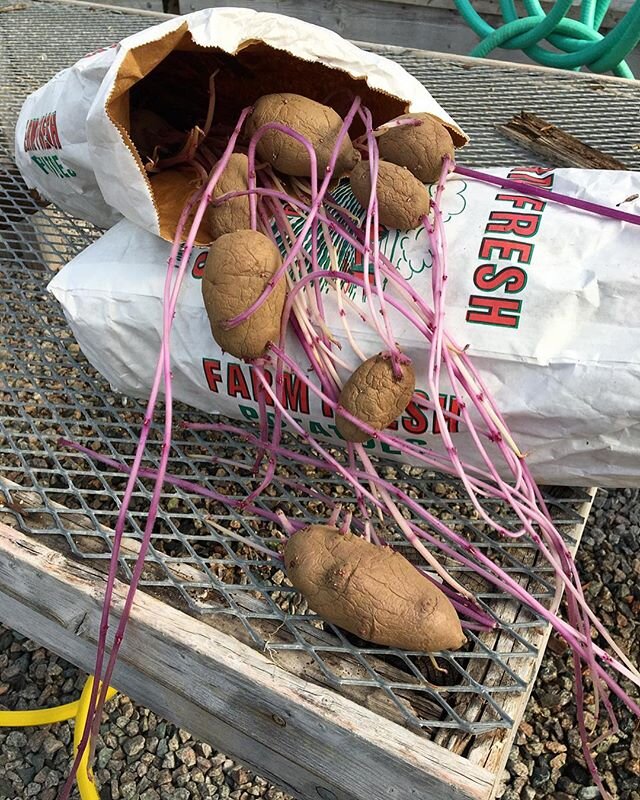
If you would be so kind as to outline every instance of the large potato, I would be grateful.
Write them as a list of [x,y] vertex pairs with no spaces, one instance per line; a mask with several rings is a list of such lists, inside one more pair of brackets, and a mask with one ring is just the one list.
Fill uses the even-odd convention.
[[[209,230],[213,240],[225,234],[250,228],[250,214],[249,197],[247,195],[228,199],[219,206],[209,205],[206,216]],[[248,190],[248,159],[246,155],[239,153],[233,153],[213,190],[212,199],[217,199],[228,193]]]
[[[247,121],[247,133],[250,137],[263,125],[274,122],[283,124],[305,137],[313,146],[316,153],[318,172],[321,180],[329,163],[343,120],[333,109],[300,95],[285,93],[277,93],[263,96],[255,103],[253,111]],[[286,175],[302,177],[309,177],[311,173],[310,159],[306,148],[287,134],[269,129],[262,137],[257,147],[257,153],[260,159],[269,163],[276,169]],[[336,164],[335,173],[337,177],[349,172],[358,162],[360,157],[347,135],[343,141]]]
[[[378,166],[378,178],[376,188],[379,222],[387,228],[406,230],[417,228],[421,223],[422,217],[429,213],[430,201],[427,189],[408,169],[380,159]],[[359,203],[367,209],[371,192],[370,162],[360,162],[353,170],[350,176],[350,182],[352,190]]]
[[422,124],[415,126],[396,126],[386,129],[378,138],[378,147],[381,158],[410,170],[416,178],[424,183],[433,183],[438,181],[442,168],[442,162],[445,155],[454,160],[454,145],[450,132],[438,119],[427,113],[404,114],[397,119],[420,119]]
[[324,619],[368,641],[391,647],[428,652],[457,649],[464,644],[465,639],[456,610],[443,592],[426,578],[398,552],[372,544],[350,533],[343,534],[334,527],[326,525],[312,525],[292,535],[285,544],[284,557],[286,570],[291,583],[306,599],[311,609]]
[[[173,239],[180,218],[187,201],[202,184],[202,180],[194,168],[187,165],[179,165],[148,176],[150,182],[156,207],[160,209],[162,213],[161,218],[162,222],[161,233],[169,239]],[[196,242],[200,244],[213,241],[208,226],[206,214],[200,225]],[[197,203],[188,217],[187,223],[183,229],[182,240],[186,239],[192,224],[197,206]]]
[[220,236],[211,246],[205,266],[202,283],[202,293],[213,336],[222,349],[235,357],[249,360],[263,356],[268,342],[279,340],[280,324],[286,296],[286,285],[284,277],[279,279],[265,302],[244,322],[228,330],[224,328],[224,323],[245,311],[256,301],[281,265],[280,252],[274,243],[262,233],[250,230],[244,230]]
[[[384,430],[405,410],[410,401],[415,389],[415,373],[410,364],[401,366],[402,376],[398,379],[394,374],[390,357],[379,354],[363,362],[352,374],[342,389],[339,399],[339,405],[346,411],[377,430]],[[336,427],[344,439],[351,442],[361,443],[366,441],[371,437],[356,425],[338,413],[336,417]]]

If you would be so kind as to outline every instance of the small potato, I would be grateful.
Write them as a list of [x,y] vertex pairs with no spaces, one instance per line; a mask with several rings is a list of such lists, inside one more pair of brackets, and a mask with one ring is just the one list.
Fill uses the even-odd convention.
[[[162,234],[172,240],[183,210],[187,201],[202,184],[202,180],[194,168],[187,165],[180,165],[160,172],[149,174],[149,178],[156,207],[160,210]],[[197,242],[200,243],[212,241],[206,216],[202,220],[198,233]],[[186,238],[191,226],[197,205],[195,205],[183,230],[183,238]]]
[[[340,116],[331,108],[299,95],[288,93],[277,93],[259,97],[247,122],[247,134],[250,138],[263,125],[274,122],[280,123],[292,129],[306,138],[315,149],[319,178],[323,178],[343,122]],[[259,158],[273,165],[275,169],[287,175],[308,178],[311,174],[310,159],[306,148],[290,136],[278,131],[269,130],[261,138],[256,148]],[[336,178],[348,172],[359,162],[360,156],[347,136],[343,141],[336,164],[335,172]]]
[[[206,217],[213,241],[226,233],[249,229],[250,225],[249,197],[246,195],[228,199],[220,206],[210,205],[207,211]],[[212,193],[212,199],[217,199],[228,193],[239,191],[246,191],[248,187],[248,159],[246,155],[233,152]]]
[[222,349],[235,357],[248,360],[261,357],[270,341],[278,341],[282,314],[286,295],[286,284],[284,276],[278,280],[267,300],[244,322],[228,330],[223,327],[224,323],[245,311],[256,301],[281,265],[280,252],[274,243],[262,233],[250,230],[242,230],[221,236],[211,245],[205,266],[202,282],[202,293],[213,336]]
[[155,112],[148,109],[135,109],[131,111],[130,126],[130,136],[138,151],[143,159],[152,157],[155,148],[174,146],[185,140],[186,134],[179,131],[169,124],[165,119]]
[[438,181],[441,172],[443,159],[446,154],[452,161],[454,157],[454,145],[451,135],[445,126],[435,117],[426,113],[405,114],[397,119],[419,119],[423,124],[416,126],[397,126],[386,129],[377,139],[380,157],[387,161],[408,168],[417,179],[425,183],[433,183]]
[[[409,364],[401,366],[402,376],[399,380],[394,377],[392,363],[389,357],[378,354],[365,361],[354,371],[342,389],[339,399],[339,405],[346,411],[377,430],[382,430],[389,426],[405,409],[409,403],[415,389],[415,372]],[[359,443],[367,441],[371,436],[338,413],[336,420],[337,429],[344,439],[350,442]]]
[[326,525],[312,525],[290,536],[284,548],[284,558],[287,574],[292,584],[306,599],[310,608],[325,620],[370,642],[402,649],[429,652],[458,649],[466,640],[455,609],[444,593],[426,578],[405,557],[389,548],[377,546],[351,533],[343,534],[334,527]]
[[[412,230],[420,225],[422,217],[429,213],[430,199],[426,187],[407,169],[380,159],[378,166],[378,178],[376,190],[378,205],[378,221],[387,228],[403,230]],[[353,193],[363,208],[368,207],[371,190],[370,162],[360,162],[351,173],[350,182]]]

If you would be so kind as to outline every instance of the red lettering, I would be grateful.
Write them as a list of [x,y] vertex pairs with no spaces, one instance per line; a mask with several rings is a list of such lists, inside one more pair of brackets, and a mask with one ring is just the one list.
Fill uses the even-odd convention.
[[227,393],[232,397],[236,397],[239,395],[246,400],[251,400],[251,395],[245,377],[239,364],[233,363],[229,363],[227,367]]
[[456,434],[459,430],[459,419],[454,417],[459,417],[461,412],[461,404],[457,397],[453,396],[450,398],[449,411],[453,416],[447,418],[447,423],[449,431]]
[[498,194],[496,198],[499,201],[510,202],[514,208],[521,209],[529,208],[534,211],[541,212],[546,208],[546,202],[542,200],[521,195],[509,194]]
[[523,213],[493,211],[490,215],[488,224],[485,229],[485,233],[513,233],[518,236],[530,237],[536,234],[539,227],[541,218],[539,215]]
[[[437,413],[434,412],[434,417],[433,430],[434,434],[439,434],[441,431]],[[442,410],[445,411],[447,410],[447,395],[441,394],[439,396],[439,404]],[[445,421],[446,423],[446,416]]]
[[61,149],[61,144],[58,132],[57,125],[57,115],[54,111],[51,116],[52,118],[51,132],[52,134],[52,142],[54,149]]
[[[552,187],[554,178],[554,174],[547,169],[543,168],[516,168],[509,173],[508,177],[512,179],[528,185],[546,188]],[[548,174],[543,176],[546,171]]]
[[28,122],[26,127],[25,132],[23,147],[26,152],[30,151],[34,148],[32,146],[33,136],[34,120],[30,119]]
[[[253,395],[254,398],[257,402],[261,394],[264,396],[264,401],[267,406],[274,406],[274,401],[270,394],[265,389],[262,383],[258,377],[258,373],[250,366],[250,372]],[[262,369],[262,373],[266,381],[271,388],[273,385],[273,375],[267,370]]]
[[491,325],[502,327],[517,328],[519,323],[519,316],[521,308],[521,301],[507,298],[494,298],[472,295],[469,299],[469,309],[466,316],[466,322]]
[[402,416],[402,426],[405,431],[417,435],[426,433],[428,429],[428,421],[427,416],[416,403],[415,401],[411,401],[406,409],[406,416]]
[[220,372],[220,361],[213,359],[203,358],[203,369],[208,387],[212,392],[218,392],[218,385],[222,379]]
[[208,254],[208,251],[203,251],[202,253],[198,254],[194,262],[192,269],[192,276],[197,279],[202,278]]
[[488,292],[503,288],[505,292],[512,293],[516,293],[522,290],[526,284],[527,280],[527,275],[525,271],[519,267],[512,266],[496,271],[497,267],[493,264],[484,264],[477,268],[474,274],[474,285],[481,291]]
[[332,408],[325,402],[327,401],[322,401],[321,407],[323,415],[328,418],[330,418],[334,416],[334,412]]
[[61,149],[61,144],[57,127],[57,119],[56,112],[51,112],[40,118],[29,120],[25,131],[24,146],[25,151],[33,151],[56,150]]
[[[506,260],[513,260],[516,253],[516,260],[522,263],[529,263],[534,247],[533,243],[527,243],[497,238],[483,238],[480,248],[479,257],[483,259],[487,259],[498,258]],[[493,255],[494,250],[498,250],[498,256]]]
[[296,412],[309,414],[309,388],[303,381],[292,373],[286,372],[284,375],[284,393],[285,407]]

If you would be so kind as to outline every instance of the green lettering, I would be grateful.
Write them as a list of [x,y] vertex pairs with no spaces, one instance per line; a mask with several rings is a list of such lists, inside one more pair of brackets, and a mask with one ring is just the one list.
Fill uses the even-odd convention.
[[239,409],[241,413],[247,420],[254,421],[258,420],[259,416],[258,411],[251,407],[247,407],[239,404]]

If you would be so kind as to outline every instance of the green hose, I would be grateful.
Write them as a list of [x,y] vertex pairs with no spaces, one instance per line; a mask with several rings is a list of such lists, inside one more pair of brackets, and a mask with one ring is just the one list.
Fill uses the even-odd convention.
[[[625,60],[627,56],[640,41],[640,0],[636,1],[614,29],[603,36],[599,30],[612,0],[582,0],[579,20],[565,17],[572,5],[572,0],[558,0],[547,15],[538,0],[523,0],[527,16],[519,17],[514,0],[500,0],[499,4],[503,22],[498,28],[494,28],[485,21],[472,6],[471,0],[455,0],[458,10],[465,21],[482,41],[471,52],[472,56],[484,58],[497,48],[521,50],[533,60],[544,66],[577,70],[586,67],[597,73],[611,72],[619,77],[634,78],[633,74]],[[563,52],[557,52],[541,46],[542,41]]]

